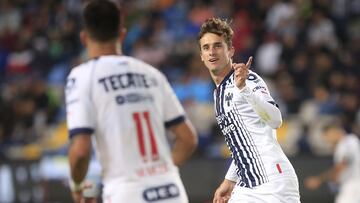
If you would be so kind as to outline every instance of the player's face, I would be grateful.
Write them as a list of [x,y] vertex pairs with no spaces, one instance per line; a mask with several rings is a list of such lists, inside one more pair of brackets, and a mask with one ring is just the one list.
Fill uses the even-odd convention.
[[224,69],[229,68],[231,68],[231,57],[233,56],[234,52],[234,48],[232,47],[228,47],[223,37],[213,33],[207,33],[203,35],[203,36],[200,40],[200,55],[202,60],[207,68],[214,74],[221,73]]

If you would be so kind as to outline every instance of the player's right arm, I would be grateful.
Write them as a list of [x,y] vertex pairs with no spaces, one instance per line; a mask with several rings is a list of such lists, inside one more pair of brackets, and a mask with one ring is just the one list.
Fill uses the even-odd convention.
[[[264,122],[272,128],[275,129],[280,127],[282,123],[282,118],[281,113],[277,105],[274,101],[270,94],[266,85],[262,78],[254,73],[250,73],[249,69],[251,65],[252,61],[252,57],[251,56],[246,64],[241,63],[239,64],[233,64],[235,79],[235,83],[238,88],[240,93],[252,107],[254,110]],[[249,83],[245,83],[248,79]]]
[[235,186],[236,182],[226,179],[224,179],[224,180],[218,188],[216,189],[213,200],[213,203],[227,203],[231,196],[231,194]]
[[231,193],[235,185],[238,180],[238,177],[236,172],[237,170],[236,164],[235,164],[233,160],[228,170],[224,180],[215,192],[213,202],[216,203],[226,202],[230,199]]

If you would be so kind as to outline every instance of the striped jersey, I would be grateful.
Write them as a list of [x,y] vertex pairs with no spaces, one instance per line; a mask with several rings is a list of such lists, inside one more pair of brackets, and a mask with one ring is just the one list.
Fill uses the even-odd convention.
[[178,169],[173,163],[170,149],[166,135],[166,128],[184,121],[184,111],[164,75],[150,65],[131,57],[115,55],[111,56],[102,56],[82,64],[72,70],[68,77],[65,91],[66,95],[67,123],[70,137],[75,136],[80,133],[86,133],[93,134],[96,141],[95,149],[102,168],[102,174],[104,182],[116,179],[120,181],[137,181],[149,177],[171,173],[178,173]]
[[276,130],[269,126],[264,119],[268,119],[271,115],[264,113],[258,112],[254,109],[254,105],[250,104],[247,97],[256,97],[267,102],[264,102],[271,107],[276,105],[268,90],[267,86],[260,76],[250,70],[246,82],[247,96],[235,85],[233,69],[217,87],[214,92],[215,109],[216,119],[225,138],[227,144],[231,152],[233,163],[236,167],[229,168],[235,168],[236,174],[236,180],[240,186],[251,188],[281,177],[296,177],[294,169],[278,143],[276,137]]

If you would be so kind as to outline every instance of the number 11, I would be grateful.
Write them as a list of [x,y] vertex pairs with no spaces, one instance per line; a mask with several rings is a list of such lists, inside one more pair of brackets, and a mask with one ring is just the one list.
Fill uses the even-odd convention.
[[[143,126],[141,120],[145,120],[149,136],[151,148],[151,160],[154,161],[158,160],[159,158],[157,146],[154,135],[152,127],[150,121],[150,116],[148,111],[146,111],[141,113],[137,112],[133,113],[133,119],[135,123],[137,132],[138,143],[140,151],[141,156],[144,162],[148,162],[148,158],[146,155],[145,141],[144,139]],[[143,119],[140,118],[144,117],[143,118]]]

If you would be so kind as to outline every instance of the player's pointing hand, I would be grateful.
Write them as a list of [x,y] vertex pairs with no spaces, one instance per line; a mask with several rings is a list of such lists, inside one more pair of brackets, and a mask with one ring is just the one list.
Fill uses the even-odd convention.
[[234,71],[235,81],[236,86],[240,89],[243,89],[241,88],[245,87],[245,82],[248,76],[249,69],[252,63],[253,58],[254,57],[250,56],[246,64],[242,63],[236,64],[238,63],[233,63],[232,68],[233,66]]

